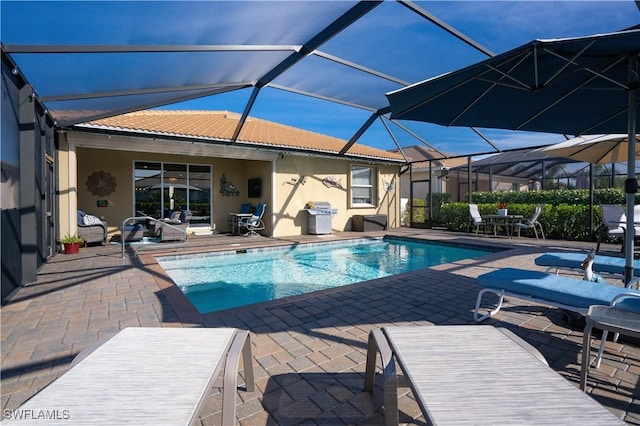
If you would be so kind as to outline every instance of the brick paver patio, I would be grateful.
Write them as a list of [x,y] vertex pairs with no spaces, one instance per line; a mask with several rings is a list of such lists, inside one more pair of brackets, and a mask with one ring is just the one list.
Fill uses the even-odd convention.
[[[479,287],[474,283],[477,275],[504,266],[538,269],[533,261],[540,252],[567,247],[586,249],[594,245],[570,242],[478,237],[432,230],[400,229],[388,233],[422,238],[477,242],[510,247],[507,251],[409,273],[301,296],[201,316],[167,279],[149,254],[121,259],[119,246],[89,247],[74,256],[58,255],[40,271],[37,282],[19,290],[0,311],[2,322],[2,409],[15,409],[36,392],[66,371],[72,358],[86,346],[125,327],[212,327],[227,326],[251,330],[257,389],[253,394],[239,390],[238,420],[241,425],[292,425],[296,424],[357,425],[378,425],[384,423],[380,396],[362,392],[368,331],[387,325],[424,325],[473,324],[472,312]],[[490,323],[507,327],[540,350],[555,370],[576,386],[579,382],[582,330],[568,324],[559,310],[512,299]],[[602,405],[629,424],[640,424],[640,349],[634,344],[608,342],[602,366],[590,373],[589,392]],[[279,244],[287,240],[214,236],[192,238],[179,252],[219,249],[237,249],[256,244]],[[420,425],[426,423],[409,390],[405,390],[399,401],[401,423]],[[202,411],[202,425],[220,425],[221,395],[215,388]],[[345,233],[329,236],[307,236],[292,238],[289,242],[355,237],[362,237],[363,233]]]

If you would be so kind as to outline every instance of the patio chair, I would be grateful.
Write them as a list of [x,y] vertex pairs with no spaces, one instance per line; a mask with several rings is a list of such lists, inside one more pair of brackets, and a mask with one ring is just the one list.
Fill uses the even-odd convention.
[[[596,252],[599,252],[600,245],[606,235],[610,238],[620,238],[623,242],[625,238],[625,233],[624,222],[626,222],[626,216],[624,210],[624,206],[612,204],[602,204],[601,207],[603,225],[601,225],[596,248]],[[624,244],[622,244],[621,251],[624,249]]]
[[[488,326],[451,325],[447,326],[394,326],[370,331],[367,352],[364,388],[366,392],[374,392],[377,352],[382,356],[382,383],[385,424],[399,425],[398,386],[409,386],[428,424],[560,424],[564,425],[605,424],[625,424],[623,422],[552,369],[539,351],[509,330]],[[397,375],[396,364],[403,373]]]
[[262,218],[265,212],[266,204],[262,203],[257,205],[256,212],[252,216],[248,217],[241,218],[238,222],[238,228],[247,230],[242,236],[256,236],[260,235],[255,231],[264,230],[265,226]]
[[90,215],[81,210],[77,210],[77,234],[84,240],[85,244],[98,243],[105,245],[107,238],[108,223],[94,216]]
[[619,334],[640,338],[640,294],[629,293],[625,293],[615,297],[609,306],[599,305],[594,305],[589,308],[586,317],[586,324],[583,336],[583,349],[580,384],[580,388],[585,392],[589,367],[591,347],[591,333],[593,328],[597,328],[603,330],[600,347],[594,363],[594,368],[599,368],[608,334],[609,331],[615,332],[614,341],[617,341]]
[[538,241],[539,238],[537,228],[539,228],[541,236],[544,241],[545,237],[541,223],[538,220],[541,215],[542,211],[542,205],[538,204],[535,209],[533,216],[525,222],[514,223],[514,225],[517,229],[519,238],[520,236],[521,229],[533,229],[535,236]]
[[[191,211],[185,210],[172,214],[169,219],[164,222],[157,222],[155,228],[155,235],[159,237],[161,242],[182,240],[186,241],[187,237],[187,229],[189,226],[192,215]],[[171,219],[176,217],[177,215],[178,219]]]
[[478,205],[476,204],[469,204],[469,215],[470,215],[467,233],[468,235],[472,227],[476,228],[475,229],[475,233],[477,234],[480,227],[483,227],[486,235],[488,223],[483,219],[479,212]]

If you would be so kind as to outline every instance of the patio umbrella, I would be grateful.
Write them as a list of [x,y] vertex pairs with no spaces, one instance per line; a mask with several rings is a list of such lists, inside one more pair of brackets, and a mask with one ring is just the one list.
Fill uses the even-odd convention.
[[[628,158],[628,134],[605,134],[603,135],[589,135],[581,136],[556,144],[540,149],[541,152],[554,156],[566,158],[594,164],[602,164],[627,162]],[[636,150],[635,161],[640,160],[640,151]],[[636,135],[636,143],[640,141],[640,136]]]
[[[392,113],[390,118],[423,121],[449,126],[458,126],[494,128],[579,135],[599,133],[625,133],[634,139],[639,122],[637,90],[640,85],[639,53],[640,49],[640,28],[625,31],[575,38],[533,41],[517,48],[454,72],[430,79],[387,94]],[[638,184],[635,178],[635,161],[629,161],[625,186],[627,209],[632,209]],[[627,233],[625,244],[626,267],[625,272],[626,282],[632,276],[633,246],[633,233]],[[628,144],[628,159],[636,157],[636,144]],[[633,215],[627,215],[627,228],[633,229]]]

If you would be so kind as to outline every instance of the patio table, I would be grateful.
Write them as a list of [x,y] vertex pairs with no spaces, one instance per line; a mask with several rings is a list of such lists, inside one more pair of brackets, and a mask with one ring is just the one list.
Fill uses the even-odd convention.
[[422,411],[429,424],[474,425],[502,424],[506,425],[523,424],[594,425],[625,424],[622,421],[549,367],[543,357],[537,350],[508,330],[489,326],[409,326],[387,327],[370,333],[365,380],[365,391],[373,390],[376,352],[380,352],[382,358],[385,416],[387,425],[397,425],[399,420],[397,398],[398,377],[392,357],[396,360]]
[[231,234],[234,235],[239,235],[239,228],[238,224],[240,220],[240,219],[250,217],[252,216],[252,213],[228,213],[229,219],[230,224],[231,222]]
[[132,327],[123,330],[101,345],[78,356],[81,360],[60,377],[34,396],[19,408],[10,412],[10,419],[5,419],[1,424],[34,425],[165,425],[170,426],[199,424],[198,415],[222,365],[226,362],[223,390],[222,425],[235,424],[235,405],[238,361],[241,351],[244,363],[247,391],[254,391],[252,359],[248,331],[231,328],[140,328]]
[[483,218],[488,219],[490,224],[494,225],[494,235],[496,235],[496,228],[499,226],[503,226],[506,234],[509,239],[512,236],[515,223],[517,223],[523,219],[523,215],[505,215],[491,214],[489,215],[483,215]]

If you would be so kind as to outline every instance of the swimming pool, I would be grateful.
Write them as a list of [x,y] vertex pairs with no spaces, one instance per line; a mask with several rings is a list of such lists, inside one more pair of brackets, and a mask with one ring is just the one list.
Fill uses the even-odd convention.
[[201,314],[345,285],[416,270],[463,259],[478,257],[496,251],[496,249],[441,244],[411,240],[386,238],[382,239],[363,239],[347,242],[316,243],[284,248],[248,249],[241,253],[231,252],[159,257],[158,262]]

